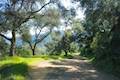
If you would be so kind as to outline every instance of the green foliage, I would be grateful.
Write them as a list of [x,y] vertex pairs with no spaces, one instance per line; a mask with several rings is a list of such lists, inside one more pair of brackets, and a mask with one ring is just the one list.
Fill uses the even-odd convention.
[[40,58],[44,60],[62,60],[68,57],[64,57],[63,55],[54,55],[48,54],[50,55],[46,55],[34,56],[31,58]]
[[80,50],[80,56],[86,57],[90,59],[92,59],[93,58],[95,54],[93,53],[91,48],[89,47],[82,47]]
[[68,30],[66,31],[65,32],[63,36],[62,35],[58,33],[59,34],[55,33],[57,34],[51,34],[52,36],[52,41],[51,41],[45,45],[49,53],[50,52],[52,54],[61,55],[59,54],[65,53],[65,54],[69,52],[73,53],[74,52],[78,52],[79,48],[77,43],[75,42],[74,42],[72,33],[70,33],[72,32]]
[[22,58],[15,57],[9,58],[7,57],[1,60],[0,61],[1,62],[0,65],[0,79],[5,80],[26,80],[28,76],[28,66]]
[[67,56],[63,55],[63,58],[72,59],[73,59],[73,56],[71,54],[67,54]]
[[[0,16],[1,21],[0,22],[0,36],[11,42],[10,54],[9,55],[13,56],[15,53],[16,43],[15,45],[16,39],[16,35],[23,32],[22,30],[29,27],[25,27],[24,25],[27,24],[29,24],[29,21],[33,21],[35,20],[33,19],[37,19],[39,20],[34,22],[40,23],[40,22],[42,23],[38,26],[42,27],[40,26],[41,24],[43,28],[44,24],[46,26],[44,27],[49,27],[48,29],[50,32],[52,28],[59,25],[59,21],[60,21],[59,17],[60,17],[59,11],[55,8],[51,9],[49,5],[49,7],[45,7],[48,5],[51,3],[51,4],[57,2],[55,1],[51,1],[51,0],[47,2],[46,0],[34,0],[36,1],[32,0],[21,0],[23,1],[19,0],[15,1],[16,0],[9,0],[5,1],[6,4],[1,5]],[[10,39],[9,37],[5,35],[9,30],[12,35],[12,36]],[[23,40],[29,39],[30,35],[28,35],[23,37],[26,38]],[[36,18],[36,14],[37,16],[39,18]],[[35,51],[34,49],[33,53]],[[37,42],[38,44],[38,39]],[[41,41],[40,39],[39,42]],[[34,26],[36,26],[35,24]],[[28,26],[30,27],[32,26]]]
[[72,42],[70,45],[70,51],[71,53],[75,53],[79,52],[79,47],[77,43],[76,42]]
[[48,27],[55,27],[56,26],[57,27],[60,23],[60,14],[58,10],[54,8],[50,8],[46,9],[43,13],[44,13],[44,17],[42,16],[43,17],[39,16],[41,17],[37,16],[36,15],[37,22],[41,24],[47,24]]
[[0,56],[6,56],[9,50],[8,48],[9,46],[5,41],[4,39],[0,37]]
[[63,37],[62,38],[60,44],[62,45],[60,45],[62,50],[66,52],[69,52],[70,50],[70,41],[71,43],[70,38],[70,34],[69,33],[65,33]]
[[82,21],[79,19],[73,19],[72,21],[72,25],[71,25],[74,32],[76,33],[79,32],[77,33],[84,32],[85,29],[84,28],[82,24]]
[[0,79],[5,80],[26,80],[28,76],[28,68],[27,64],[23,63],[13,64],[9,63],[11,64],[6,64],[0,67]]
[[50,34],[51,39],[49,43],[48,41],[45,45],[46,49],[46,51],[49,55],[50,54],[60,55],[61,51],[59,46],[58,48],[57,46],[59,43],[62,37],[60,32],[59,31],[55,31]]
[[[53,28],[59,26],[60,22],[60,15],[58,10],[54,8],[50,8],[46,9],[41,13],[45,15],[43,16],[42,14],[42,17],[40,13],[35,15],[35,17],[31,22],[30,20],[29,24],[30,25],[26,24],[27,27],[31,26],[33,29],[34,33],[33,37],[29,32],[29,29],[28,31],[24,31],[22,34],[22,37],[23,41],[27,42],[28,43],[33,54],[34,56],[35,54],[36,48],[38,44],[45,40],[45,38],[47,38],[52,31]],[[45,30],[47,31],[44,31]]]
[[32,54],[30,50],[18,48],[16,50],[16,54],[19,56],[24,57],[28,57],[32,56]]
[[[120,29],[119,27],[120,23],[120,1],[118,0],[78,0],[76,1],[80,1],[81,5],[82,8],[86,8],[85,9],[86,18],[83,26],[85,27],[84,29],[88,32],[91,37],[87,39],[83,39],[83,40],[88,43],[86,44],[85,42],[85,46],[82,50],[83,55],[89,55],[89,49],[91,49],[93,54],[92,56],[94,57],[94,61],[98,66],[110,71],[114,72],[115,70],[116,72],[114,73],[120,72],[119,69],[117,72],[116,69],[118,67],[120,63],[120,52],[120,37],[119,39],[120,33],[119,35]],[[87,48],[86,46],[87,45]]]
[[32,35],[31,37],[29,30],[24,30],[24,32],[22,34],[22,40],[26,42],[31,42]]

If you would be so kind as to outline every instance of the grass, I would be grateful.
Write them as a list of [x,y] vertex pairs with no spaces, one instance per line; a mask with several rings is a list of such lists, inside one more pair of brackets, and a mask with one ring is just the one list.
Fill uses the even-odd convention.
[[6,64],[1,67],[0,72],[0,76],[1,80],[25,80],[27,78],[28,74],[28,67],[26,63],[18,63],[14,64],[16,63],[13,64],[9,63],[11,64]]
[[61,55],[62,56],[56,56],[44,55],[40,55],[42,56],[27,57],[28,58],[20,57],[16,57],[18,56],[12,57],[6,57],[0,60],[0,80],[26,80],[30,77],[29,74],[28,70],[30,65],[31,65],[44,60],[61,60],[65,58],[65,57]]
[[37,61],[41,61],[44,59],[40,58],[30,58],[16,57],[7,57],[3,59],[0,61],[0,80],[2,79],[3,80],[27,80],[25,79],[29,76],[28,71],[28,66],[32,64]]

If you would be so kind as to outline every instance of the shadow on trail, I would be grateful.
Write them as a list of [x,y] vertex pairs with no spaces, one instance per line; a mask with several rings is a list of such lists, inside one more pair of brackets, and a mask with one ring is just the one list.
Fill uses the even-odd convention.
[[48,63],[50,64],[46,65],[46,63],[44,67],[40,67],[43,65],[44,65],[44,63],[39,65],[42,65],[38,67],[34,67],[32,75],[33,76],[33,80],[120,80],[113,77],[115,76],[111,76],[104,73],[99,72],[86,60],[69,59],[68,59],[61,61],[52,61]]
[[0,80],[16,80],[12,78],[15,76],[19,76],[26,77],[28,76],[28,67],[26,63],[20,63],[16,64],[10,63],[12,64],[6,64],[0,67]]

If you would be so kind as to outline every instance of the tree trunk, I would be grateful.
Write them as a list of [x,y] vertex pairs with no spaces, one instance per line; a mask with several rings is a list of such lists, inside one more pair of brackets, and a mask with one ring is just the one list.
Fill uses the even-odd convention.
[[32,49],[32,54],[34,57],[35,53],[35,49]]
[[35,51],[36,47],[37,44],[35,43],[32,49],[32,51],[33,57],[35,55]]
[[68,56],[67,51],[63,51],[65,52],[65,56]]
[[14,56],[16,52],[16,35],[15,30],[12,30],[12,36],[11,43],[10,54],[8,55],[13,56]]
[[34,47],[31,42],[28,41],[28,43],[32,52],[33,57],[35,54],[36,44],[35,42]]

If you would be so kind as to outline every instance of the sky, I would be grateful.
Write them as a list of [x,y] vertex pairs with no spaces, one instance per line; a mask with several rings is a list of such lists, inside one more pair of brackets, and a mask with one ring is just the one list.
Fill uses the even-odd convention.
[[[78,4],[76,3],[77,4],[73,4],[72,5],[71,0],[61,0],[63,5],[66,7],[64,8],[68,8],[68,9],[72,7],[76,8]],[[84,20],[85,16],[84,14],[84,10],[80,9],[82,8],[77,8],[77,14],[76,18],[79,18],[80,20]],[[65,30],[65,28],[66,27],[62,26],[61,25],[60,30]],[[33,36],[34,34],[34,32],[32,28],[30,31],[30,32]],[[10,32],[9,32],[5,35],[11,37],[12,35],[11,36]],[[46,29],[45,30],[44,29],[42,33],[44,33],[49,30]],[[3,2],[3,0],[0,1],[1,4],[1,1]],[[70,27],[67,28],[70,29]],[[17,36],[19,36],[18,34]]]
[[76,18],[78,18],[82,20],[84,20],[85,16],[84,14],[84,10],[81,9],[83,8],[78,8],[76,7],[80,4],[79,3],[73,4],[72,5],[71,0],[61,0],[63,4],[65,7],[66,8],[71,8],[72,7],[77,8],[77,14]]

